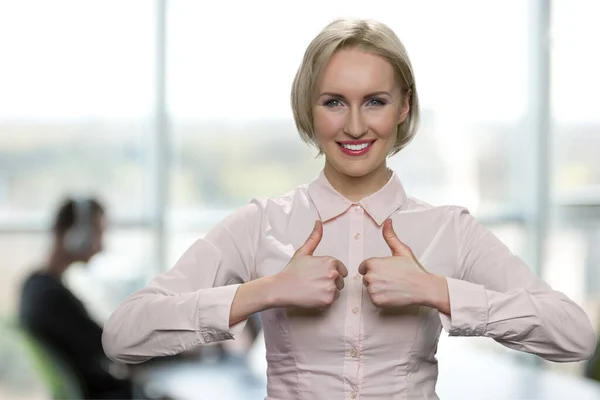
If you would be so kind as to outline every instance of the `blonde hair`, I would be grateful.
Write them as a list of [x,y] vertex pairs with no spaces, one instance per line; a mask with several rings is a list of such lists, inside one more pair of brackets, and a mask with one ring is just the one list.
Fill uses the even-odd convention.
[[365,20],[340,19],[329,24],[312,40],[305,52],[303,60],[293,82],[291,94],[291,102],[295,123],[300,135],[304,141],[319,148],[316,142],[313,121],[313,106],[316,99],[318,80],[333,55],[339,50],[345,48],[356,48],[381,57],[388,61],[393,67],[396,80],[402,90],[402,94],[408,96],[409,112],[405,120],[398,125],[396,141],[389,155],[395,154],[405,147],[413,138],[418,127],[420,114],[418,98],[413,71],[408,55],[402,43],[393,31],[386,25],[377,21]]

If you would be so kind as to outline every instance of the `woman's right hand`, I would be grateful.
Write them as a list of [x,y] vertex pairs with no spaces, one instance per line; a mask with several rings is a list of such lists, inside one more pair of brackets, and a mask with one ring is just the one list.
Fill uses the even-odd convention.
[[304,244],[297,250],[288,264],[284,269],[273,277],[271,294],[275,300],[275,305],[281,307],[320,308],[329,307],[339,295],[344,286],[344,279],[348,274],[347,267],[340,261],[330,256],[312,256],[321,240],[323,233],[323,227],[321,221],[316,221],[314,229]]
[[339,297],[339,292],[344,286],[343,278],[347,276],[348,272],[342,262],[332,257],[322,256],[314,257],[313,253],[320,242],[323,234],[322,222],[317,221],[315,227],[307,240],[296,252],[288,264],[281,272],[244,283],[239,287],[232,302],[229,320],[230,327],[255,313],[276,307],[287,307],[311,309],[320,309],[328,307]]

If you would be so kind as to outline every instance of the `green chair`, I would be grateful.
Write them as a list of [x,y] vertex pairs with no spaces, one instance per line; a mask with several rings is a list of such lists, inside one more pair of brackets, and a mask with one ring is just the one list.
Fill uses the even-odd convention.
[[0,328],[1,336],[8,339],[8,343],[4,342],[11,347],[11,351],[17,358],[19,353],[24,360],[32,370],[39,382],[43,385],[45,390],[52,399],[83,399],[83,394],[79,382],[75,374],[67,364],[63,361],[61,357],[40,341],[15,323],[0,322]]

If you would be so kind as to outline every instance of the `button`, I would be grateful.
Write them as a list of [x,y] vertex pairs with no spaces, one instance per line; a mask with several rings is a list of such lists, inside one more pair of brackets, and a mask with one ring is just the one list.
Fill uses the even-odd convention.
[[359,309],[358,307],[353,307],[352,309],[352,313],[354,314],[358,313]]
[[214,337],[212,333],[206,332],[203,335],[204,338],[206,342],[210,343],[211,342],[214,340]]
[[355,205],[354,208],[355,211],[359,211],[361,210],[361,206],[359,205]]
[[358,353],[355,349],[351,349],[350,354],[351,357],[356,358],[358,354]]
[[354,239],[358,240],[358,238],[359,240],[361,236],[360,233],[355,233],[354,235]]
[[351,399],[352,398],[356,398],[357,397],[357,393],[356,391],[352,391],[350,394]]
[[361,275],[357,273],[354,277],[354,280],[359,280],[361,277]]

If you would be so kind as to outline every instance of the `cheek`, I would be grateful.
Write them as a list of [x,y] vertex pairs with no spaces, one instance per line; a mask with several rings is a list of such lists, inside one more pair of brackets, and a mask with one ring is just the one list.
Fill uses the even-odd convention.
[[397,132],[397,115],[393,112],[383,112],[379,113],[370,115],[370,126],[373,131],[382,139],[395,139]]
[[315,133],[317,138],[326,139],[330,139],[336,136],[341,129],[343,129],[344,121],[342,113],[327,112],[318,109],[313,112],[313,117]]

